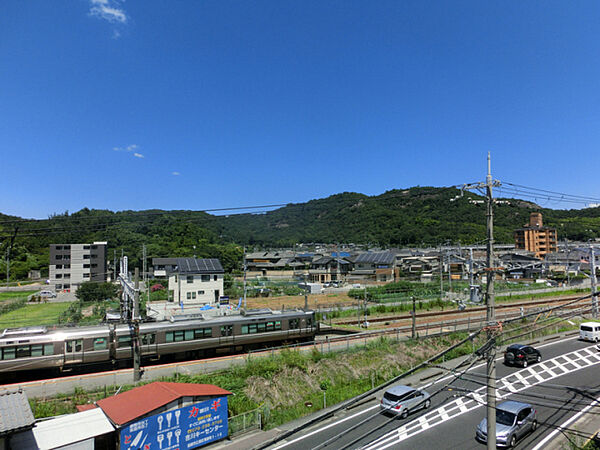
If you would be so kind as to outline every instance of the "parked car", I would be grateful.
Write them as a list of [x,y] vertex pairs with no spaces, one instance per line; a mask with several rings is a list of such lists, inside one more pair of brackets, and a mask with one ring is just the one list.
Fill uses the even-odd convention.
[[580,324],[580,339],[595,342],[599,342],[600,338],[600,323],[596,322],[585,322]]
[[43,298],[54,298],[58,295],[52,291],[48,290],[41,290],[38,295]]
[[507,365],[520,365],[524,368],[527,367],[530,362],[539,362],[543,359],[540,351],[531,346],[519,344],[513,344],[507,348],[504,354],[504,363]]
[[402,418],[406,418],[410,412],[423,408],[424,410],[431,405],[430,396],[428,392],[403,385],[399,385],[389,388],[383,395],[380,405],[381,412],[398,415]]
[[[528,433],[536,430],[538,425],[537,420],[537,412],[530,404],[514,401],[506,401],[499,404],[496,408],[496,445],[502,447],[514,447],[517,441]],[[484,418],[477,427],[476,432],[476,439],[481,442],[487,443],[487,418]]]

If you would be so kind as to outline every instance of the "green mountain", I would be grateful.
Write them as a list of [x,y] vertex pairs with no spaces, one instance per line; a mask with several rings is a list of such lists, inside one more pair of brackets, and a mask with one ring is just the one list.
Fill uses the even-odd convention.
[[[75,213],[56,214],[44,220],[28,220],[0,214],[0,251],[3,257],[10,246],[11,278],[24,278],[30,268],[47,270],[49,243],[109,241],[109,259],[124,252],[130,257],[132,268],[142,256],[142,244],[146,244],[148,257],[184,256],[219,257],[227,270],[240,268],[243,245],[266,247],[282,247],[304,242],[371,244],[385,246],[435,245],[446,242],[467,244],[482,243],[485,239],[486,209],[481,196],[466,191],[462,197],[456,188],[414,187],[406,190],[394,190],[375,196],[347,192],[298,204],[292,204],[266,213],[217,216],[197,211],[167,211],[157,210],[112,212],[107,210],[92,210],[85,208]],[[558,238],[584,241],[600,236],[600,207],[577,210],[555,210],[542,208],[532,203],[517,199],[506,199],[507,203],[495,205],[495,237],[497,242],[512,243],[513,230],[527,223],[531,211],[542,211],[545,224],[558,228]],[[0,275],[5,273],[4,257],[0,264]]]

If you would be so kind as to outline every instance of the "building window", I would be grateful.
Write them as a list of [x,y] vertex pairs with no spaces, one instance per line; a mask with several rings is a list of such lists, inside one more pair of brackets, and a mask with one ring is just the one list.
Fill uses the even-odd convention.
[[218,276],[216,275],[214,275],[214,281],[217,281],[218,280]]
[[83,278],[90,278],[90,273],[84,273],[83,276]]
[[84,245],[83,248],[84,250],[88,250],[90,249],[90,245]]
[[70,284],[64,284],[63,287],[64,289],[68,289],[70,288]]
[[55,248],[57,250],[62,250],[62,246],[57,245]]
[[56,279],[60,279],[62,278],[62,274],[56,274],[55,277]]
[[62,290],[62,284],[56,284],[56,289],[60,290],[61,288]]
[[62,269],[62,265],[56,265],[56,269]]
[[90,268],[90,264],[85,264],[84,263],[83,268]]
[[63,259],[63,255],[55,255],[55,259],[57,260],[61,260]]
[[66,269],[70,269],[70,264],[66,264],[68,265],[64,265],[63,268]]
[[202,282],[206,282],[210,281],[210,275],[201,275],[201,280]]
[[193,283],[194,279],[194,277],[188,275],[186,278],[187,283],[189,284]]
[[90,259],[90,255],[88,254],[84,255],[83,254],[83,259]]
[[204,295],[205,293],[206,292],[202,290],[198,290],[200,291],[197,291],[198,296]]
[[93,245],[92,244],[91,249],[95,249],[93,250],[97,249],[97,245]]
[[64,246],[63,247],[64,250],[69,250],[71,249],[70,245],[66,245]]

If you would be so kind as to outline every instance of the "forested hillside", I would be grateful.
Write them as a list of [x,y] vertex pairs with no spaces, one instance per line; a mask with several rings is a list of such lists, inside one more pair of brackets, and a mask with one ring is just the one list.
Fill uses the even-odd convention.
[[[446,242],[467,244],[483,242],[485,238],[485,205],[481,196],[466,192],[461,198],[459,190],[452,188],[416,187],[404,190],[393,190],[377,196],[368,196],[357,193],[344,193],[299,204],[291,204],[267,213],[217,216],[195,211],[113,211],[84,209],[75,213],[56,214],[45,220],[27,220],[0,214],[0,250],[4,256],[11,243],[11,278],[24,278],[30,268],[47,269],[49,243],[108,241],[110,259],[114,249],[119,257],[122,250],[136,265],[142,254],[142,244],[146,244],[148,257],[189,256],[220,258],[226,270],[241,268],[242,245],[261,247],[282,247],[304,242],[372,244],[382,246],[410,246],[433,245]],[[513,230],[527,224],[530,211],[541,210],[546,224],[557,228],[559,239],[586,240],[600,236],[600,208],[576,210],[556,210],[541,208],[534,204],[520,200],[509,199],[495,207],[495,236],[497,242],[511,243]],[[4,258],[0,265],[0,278],[5,272]]]

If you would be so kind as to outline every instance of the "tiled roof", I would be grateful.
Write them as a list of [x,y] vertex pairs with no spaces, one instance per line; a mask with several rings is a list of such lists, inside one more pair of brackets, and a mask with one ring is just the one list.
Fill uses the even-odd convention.
[[25,393],[20,389],[16,391],[5,391],[0,394],[0,436],[6,435],[18,431],[29,429],[34,425],[35,420]]
[[230,392],[214,385],[204,384],[178,383],[168,382],[155,382],[143,386],[137,387],[129,391],[98,401],[97,404],[111,420],[115,425],[123,425],[149,413],[162,406],[182,397],[204,397],[230,395]]

